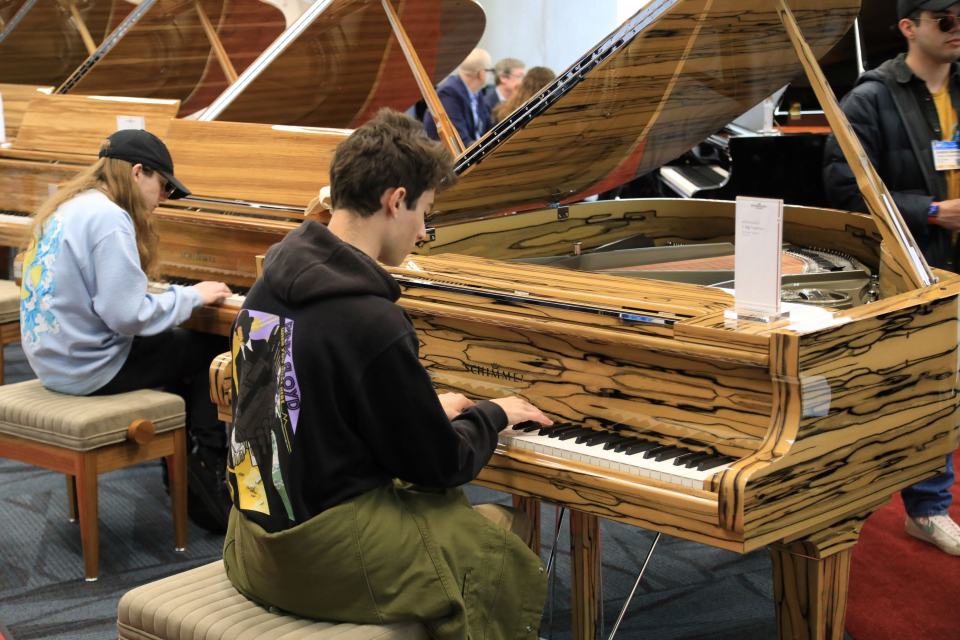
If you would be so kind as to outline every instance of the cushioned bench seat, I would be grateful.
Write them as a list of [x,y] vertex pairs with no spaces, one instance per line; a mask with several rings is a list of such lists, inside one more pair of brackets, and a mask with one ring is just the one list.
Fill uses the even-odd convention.
[[15,282],[8,280],[0,280],[0,385],[4,384],[4,363],[2,346],[20,341],[20,288]]
[[0,386],[0,433],[11,435],[75,451],[89,451],[108,445],[125,441],[128,437],[128,428],[133,421],[139,419],[151,421],[157,434],[185,426],[185,407],[183,399],[177,395],[151,390],[140,390],[122,394],[99,396],[70,396],[45,389],[37,379],[17,384]]
[[86,580],[95,580],[98,576],[99,543],[98,532],[98,474],[165,457],[169,473],[171,504],[173,513],[175,548],[184,549],[187,543],[186,504],[186,452],[185,405],[181,396],[152,390],[143,390],[114,395],[85,397],[63,394],[45,389],[37,380],[0,386],[0,457],[19,461],[65,474],[70,520],[79,520]]
[[0,324],[5,324],[14,322],[19,323],[20,301],[21,294],[19,286],[14,282],[10,280],[0,280]]
[[129,592],[122,597],[118,610],[118,631],[121,640],[334,640],[429,640],[425,627],[417,622],[379,626],[320,622],[271,611],[249,600],[233,588],[226,575],[222,560],[210,564],[145,585]]

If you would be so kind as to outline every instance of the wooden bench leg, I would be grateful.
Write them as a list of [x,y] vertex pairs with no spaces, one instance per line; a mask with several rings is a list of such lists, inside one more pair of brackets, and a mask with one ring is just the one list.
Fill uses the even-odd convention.
[[513,495],[513,506],[524,511],[531,521],[533,526],[533,537],[531,549],[535,554],[540,555],[541,519],[541,502],[533,498]]
[[174,434],[174,453],[166,457],[168,473],[175,541],[175,550],[184,551],[187,546],[187,483],[186,460],[186,443],[185,428],[180,428]]
[[81,535],[86,581],[95,581],[98,577],[98,477],[96,452],[78,453],[78,473],[76,477]]
[[66,481],[69,522],[76,522],[78,519],[78,501],[77,494],[76,479],[73,475],[65,474]]

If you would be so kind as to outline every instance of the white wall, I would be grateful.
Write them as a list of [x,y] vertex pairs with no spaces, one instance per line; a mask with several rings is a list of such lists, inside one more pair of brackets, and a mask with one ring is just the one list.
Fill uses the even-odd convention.
[[646,0],[479,0],[486,13],[486,29],[478,46],[490,52],[494,62],[505,57],[519,58],[525,62],[528,68],[535,66],[548,66],[556,73],[563,71],[617,27],[619,4],[630,3],[646,4]]

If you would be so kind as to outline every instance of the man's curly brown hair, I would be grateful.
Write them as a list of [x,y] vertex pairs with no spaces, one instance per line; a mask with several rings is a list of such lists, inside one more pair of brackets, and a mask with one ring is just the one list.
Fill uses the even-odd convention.
[[454,158],[441,144],[427,137],[420,122],[407,115],[383,108],[375,118],[358,128],[345,140],[337,146],[330,168],[330,181],[331,203],[334,209],[345,209],[359,216],[368,217],[381,209],[381,198],[387,189],[402,187],[406,189],[405,204],[411,210],[426,190],[433,189],[439,192],[454,185],[458,180],[453,168]]

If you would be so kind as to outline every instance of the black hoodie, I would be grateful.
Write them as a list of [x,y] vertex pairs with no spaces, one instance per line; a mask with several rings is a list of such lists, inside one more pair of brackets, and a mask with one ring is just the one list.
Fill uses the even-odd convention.
[[277,532],[305,522],[325,510],[397,478],[420,485],[451,488],[473,480],[495,451],[499,431],[506,427],[506,415],[496,403],[480,402],[450,422],[419,359],[419,340],[409,317],[396,303],[401,291],[395,280],[370,257],[342,241],[317,222],[307,221],[267,252],[262,278],[252,288],[233,326],[233,419],[230,481],[236,507],[268,532]]

